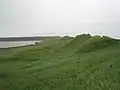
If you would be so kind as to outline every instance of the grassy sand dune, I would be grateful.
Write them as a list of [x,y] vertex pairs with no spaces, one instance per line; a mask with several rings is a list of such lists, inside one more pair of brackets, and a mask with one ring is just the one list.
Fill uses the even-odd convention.
[[0,90],[120,90],[120,41],[118,40],[107,37],[94,36],[94,37],[88,34],[84,34],[75,37],[71,37],[65,36],[67,37],[58,38],[50,40],[46,40],[42,42],[35,45],[31,45],[23,47],[4,49],[0,49]]

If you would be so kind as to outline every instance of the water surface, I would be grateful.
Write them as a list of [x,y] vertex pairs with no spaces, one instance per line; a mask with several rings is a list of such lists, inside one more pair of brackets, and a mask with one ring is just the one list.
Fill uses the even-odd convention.
[[0,42],[0,48],[4,48],[13,47],[24,46],[34,44],[37,42],[42,42],[40,41],[12,41],[8,42]]

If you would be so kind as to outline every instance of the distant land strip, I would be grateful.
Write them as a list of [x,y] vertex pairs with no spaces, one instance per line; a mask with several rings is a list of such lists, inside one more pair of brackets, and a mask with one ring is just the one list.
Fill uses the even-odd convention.
[[39,36],[37,37],[10,37],[0,38],[1,43],[2,42],[15,41],[30,41],[43,40],[55,38],[59,38],[61,36]]

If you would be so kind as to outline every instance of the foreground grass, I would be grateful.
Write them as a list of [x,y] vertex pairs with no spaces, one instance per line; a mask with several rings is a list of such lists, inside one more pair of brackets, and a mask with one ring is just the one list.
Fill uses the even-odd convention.
[[120,90],[120,47],[119,40],[112,39],[107,37],[98,37],[100,36],[93,37],[89,35],[81,35],[74,38],[69,37],[59,38],[42,42],[42,43],[31,46],[22,47],[5,49],[1,49],[0,52],[0,90]]

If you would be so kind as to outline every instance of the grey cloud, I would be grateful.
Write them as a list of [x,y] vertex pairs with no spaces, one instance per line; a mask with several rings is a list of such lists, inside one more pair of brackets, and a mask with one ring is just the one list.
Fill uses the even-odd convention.
[[114,37],[119,37],[120,35],[120,9],[119,11],[120,5],[120,1],[118,0],[0,0],[0,37],[11,36],[26,36],[45,35],[65,35],[67,34],[71,35],[75,35],[81,33],[90,33],[94,35],[98,34],[102,35],[106,35]]

